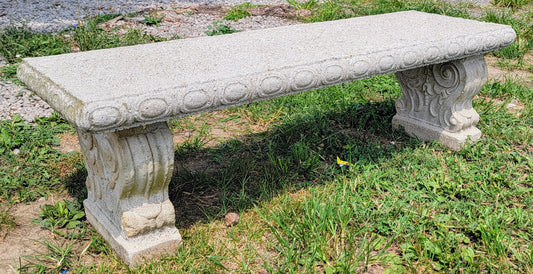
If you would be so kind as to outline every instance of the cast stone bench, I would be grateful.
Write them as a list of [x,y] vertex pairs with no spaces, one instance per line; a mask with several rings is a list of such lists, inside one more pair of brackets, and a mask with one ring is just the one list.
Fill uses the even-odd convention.
[[182,238],[176,228],[174,207],[168,198],[168,186],[172,174],[174,157],[172,135],[167,125],[169,119],[263,100],[388,73],[395,72],[404,96],[396,101],[397,113],[392,122],[395,127],[403,127],[407,133],[423,140],[437,140],[453,149],[459,149],[463,142],[480,138],[480,132],[475,126],[480,118],[470,102],[485,83],[487,75],[483,54],[507,46],[515,40],[515,32],[508,26],[411,11],[394,13],[327,22],[297,25],[231,34],[53,56],[24,59],[18,69],[18,78],[47,102],[77,129],[88,173],[87,181],[88,197],[84,202],[88,220],[121,257],[131,266],[142,262],[142,258],[156,258],[166,253],[174,253]]

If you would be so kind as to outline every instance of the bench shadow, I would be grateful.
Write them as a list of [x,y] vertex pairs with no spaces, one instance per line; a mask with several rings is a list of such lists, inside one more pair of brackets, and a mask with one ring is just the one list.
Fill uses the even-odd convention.
[[265,132],[247,135],[220,143],[217,147],[176,149],[174,175],[169,187],[169,194],[176,210],[176,224],[178,228],[187,228],[199,222],[206,222],[223,217],[228,211],[244,211],[263,201],[267,201],[279,194],[331,181],[343,171],[336,163],[336,156],[360,166],[386,161],[393,154],[400,153],[407,148],[413,148],[419,146],[421,142],[408,136],[402,131],[393,131],[391,121],[395,113],[394,100],[377,102],[353,103],[345,108],[327,112],[319,112],[280,124]]
[[[393,99],[379,102],[353,103],[342,109],[326,112],[318,112],[280,124],[265,132],[246,135],[220,143],[215,147],[201,147],[179,144],[175,154],[175,162],[174,173],[169,186],[169,196],[176,210],[176,226],[180,229],[187,228],[199,222],[207,222],[220,218],[230,211],[244,211],[263,201],[267,201],[280,194],[330,182],[343,171],[336,163],[337,156],[360,167],[385,161],[393,154],[401,153],[407,148],[414,148],[420,145],[420,141],[410,137],[401,131],[393,131],[391,122],[395,112]],[[70,195],[82,202],[87,196],[85,182],[87,175],[86,169],[82,166],[65,178],[63,182]]]

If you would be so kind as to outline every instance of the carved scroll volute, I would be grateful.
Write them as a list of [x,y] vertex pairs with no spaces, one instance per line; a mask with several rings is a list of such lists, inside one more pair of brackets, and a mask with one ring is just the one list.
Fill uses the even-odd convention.
[[460,61],[455,61],[455,63],[459,63],[462,68],[465,72],[464,85],[461,91],[458,92],[457,96],[451,104],[453,107],[449,119],[450,125],[450,131],[454,132],[474,126],[478,123],[480,118],[478,114],[472,106],[472,98],[480,91],[487,80],[488,76],[487,68],[483,56],[476,56],[474,57],[466,58]]
[[416,119],[450,132],[456,132],[475,125],[479,120],[479,114],[472,108],[471,99],[479,92],[486,80],[486,66],[482,56],[477,56],[464,59],[395,73],[403,92],[403,97],[395,102],[398,114]]
[[103,207],[109,211],[113,212],[117,212],[118,204],[112,201],[117,200],[117,193],[115,190],[115,186],[120,176],[121,153],[118,138],[111,133],[106,134],[102,133],[95,134],[79,131],[78,134],[81,148],[84,155],[86,167],[88,174],[86,184],[88,192],[88,199],[99,204],[101,208]]
[[80,144],[85,158],[88,175],[87,181],[88,199],[92,204],[100,209],[128,238],[169,225],[174,225],[174,208],[168,198],[168,185],[172,175],[174,155],[173,150],[172,135],[166,123],[164,122],[146,126],[106,133],[93,133],[79,132]]

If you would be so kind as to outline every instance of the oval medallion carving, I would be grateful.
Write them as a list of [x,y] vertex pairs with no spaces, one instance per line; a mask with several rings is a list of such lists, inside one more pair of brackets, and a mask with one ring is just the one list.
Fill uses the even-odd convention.
[[191,91],[185,95],[183,99],[183,103],[185,108],[185,110],[198,110],[202,108],[209,107],[210,103],[210,97],[205,91],[201,90],[193,90],[195,91]]
[[109,106],[108,107],[104,107],[93,110],[90,115],[90,123],[96,127],[106,127],[117,124],[121,119],[121,114],[120,112],[117,108]]
[[165,100],[156,98],[154,99],[149,99],[145,100],[141,103],[139,107],[139,111],[142,117],[145,118],[153,118],[159,116],[163,114],[167,111],[168,105]]
[[482,44],[483,40],[478,36],[474,36],[467,39],[466,44],[466,48],[465,53],[470,54],[468,53],[478,52],[483,50]]
[[227,85],[224,89],[224,96],[223,100],[225,103],[229,103],[238,102],[247,98],[247,93],[248,89],[245,84],[239,83],[234,83]]
[[304,70],[297,72],[294,77],[294,88],[297,89],[303,89],[312,86],[315,78],[314,73],[308,70]]
[[461,54],[463,50],[462,51],[462,46],[458,44],[460,43],[455,42],[451,42],[447,47],[448,55],[448,57],[453,57],[457,56]]
[[438,48],[436,47],[430,47],[426,49],[426,53],[427,55],[425,59],[426,62],[431,62],[435,61],[439,59],[439,52],[440,52]]
[[403,66],[405,67],[409,67],[415,65],[418,61],[418,56],[415,52],[411,51],[407,51],[403,56]]
[[324,81],[322,81],[326,84],[329,84],[341,81],[343,76],[343,68],[339,65],[330,65],[325,69],[324,74]]
[[389,55],[388,55],[380,58],[379,64],[380,68],[381,71],[385,71],[389,70],[393,68],[395,64],[395,61],[393,57]]
[[268,76],[262,80],[260,86],[263,93],[268,96],[269,95],[274,95],[282,91],[284,86],[282,77],[277,76]]
[[359,61],[358,61],[353,64],[353,73],[355,77],[364,76],[362,75],[366,74],[370,67],[370,64],[366,61],[361,60]]

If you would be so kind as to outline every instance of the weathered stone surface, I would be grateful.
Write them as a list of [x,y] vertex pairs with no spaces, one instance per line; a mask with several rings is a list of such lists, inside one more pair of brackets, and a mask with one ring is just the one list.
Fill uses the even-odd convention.
[[242,104],[377,75],[416,68],[482,54],[509,45],[515,38],[515,32],[508,26],[412,11],[402,12],[311,24],[304,24],[211,37],[207,37],[55,56],[25,59],[19,67],[18,77],[79,129],[86,131],[101,131],[128,128],[181,116]]
[[150,258],[167,253],[173,253],[181,241],[181,236],[175,226],[175,213],[174,208],[168,197],[168,185],[172,176],[174,157],[172,135],[165,121],[146,126],[113,132],[97,133],[90,133],[79,130],[78,134],[81,148],[84,155],[88,175],[86,183],[89,197],[84,201],[84,205],[88,220],[128,264],[135,265],[141,262],[143,257]]
[[467,140],[474,141],[480,138],[482,132],[474,126],[479,122],[479,116],[472,106],[472,98],[480,91],[487,79],[487,70],[483,56],[475,56],[440,64],[395,73],[402,88],[403,97],[396,101],[396,108],[397,112],[392,121],[394,127],[403,127],[407,133],[426,141],[436,140],[454,150],[459,150]]
[[84,155],[88,174],[87,182],[88,196],[84,203],[88,219],[124,260],[131,265],[175,251],[182,238],[174,224],[174,209],[168,198],[168,185],[171,179],[174,158],[171,134],[166,123],[168,119],[267,99],[387,73],[395,72],[403,91],[403,97],[396,102],[397,114],[393,120],[393,126],[406,128],[407,133],[425,140],[438,140],[453,149],[458,149],[464,141],[478,139],[481,133],[475,126],[480,118],[471,105],[472,98],[484,84],[487,73],[482,54],[510,45],[516,37],[512,27],[413,11],[402,12],[312,24],[305,24],[225,35],[54,56],[24,59],[18,69],[18,77],[78,129],[80,145]]

